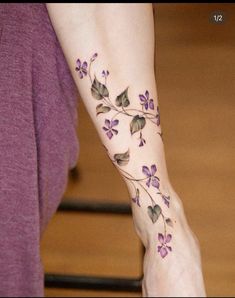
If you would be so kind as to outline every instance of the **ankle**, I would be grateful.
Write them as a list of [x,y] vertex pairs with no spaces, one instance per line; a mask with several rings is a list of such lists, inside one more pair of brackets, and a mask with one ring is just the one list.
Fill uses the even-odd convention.
[[183,202],[176,192],[172,186],[170,182],[168,182],[165,186],[164,188],[166,192],[170,197],[170,206],[168,210],[167,216],[172,219],[173,223],[173,227],[171,231],[172,237],[173,238],[176,246],[178,242],[183,241],[188,243],[188,244],[191,248],[196,254],[200,254],[200,245],[199,241],[197,237],[194,233],[189,225],[185,214]]

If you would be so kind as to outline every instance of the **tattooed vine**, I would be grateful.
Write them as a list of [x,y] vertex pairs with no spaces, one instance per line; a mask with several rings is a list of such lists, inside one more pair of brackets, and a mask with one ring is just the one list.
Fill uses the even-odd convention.
[[163,224],[164,228],[164,232],[158,234],[158,239],[161,245],[158,247],[158,251],[163,259],[172,249],[168,244],[172,240],[172,235],[167,233],[167,226],[173,228],[173,222],[170,218],[165,216],[161,207],[156,203],[150,192],[146,189],[152,187],[157,190],[156,194],[160,195],[164,203],[169,209],[170,205],[170,197],[163,194],[160,190],[160,178],[156,175],[157,169],[156,165],[154,164],[149,167],[145,165],[142,166],[143,177],[137,178],[134,177],[129,173],[120,167],[127,165],[129,161],[130,155],[129,148],[126,152],[122,153],[114,154],[112,159],[108,153],[111,160],[117,167],[125,178],[130,182],[133,187],[135,192],[135,196],[132,200],[137,206],[141,207],[140,196],[140,189],[147,194],[150,200],[151,204],[147,208],[147,213],[153,224],[157,222],[161,217]]
[[111,111],[117,112],[109,119],[105,118],[103,129],[107,137],[111,140],[114,136],[118,134],[118,130],[117,127],[119,123],[119,119],[115,119],[121,114],[131,118],[130,121],[129,127],[131,135],[132,136],[137,133],[139,134],[139,147],[145,146],[146,142],[143,136],[143,129],[145,126],[147,121],[151,122],[156,125],[159,129],[158,133],[162,138],[162,134],[160,130],[160,119],[159,107],[156,108],[156,113],[153,112],[155,108],[153,99],[152,99],[148,90],[145,91],[144,94],[139,94],[139,102],[141,109],[126,108],[130,105],[130,100],[128,94],[128,87],[122,92],[116,96],[115,100],[115,104],[110,100],[109,91],[107,85],[107,81],[109,74],[110,74],[108,70],[103,70],[101,74],[104,82],[100,82],[97,78],[96,75],[92,76],[91,71],[91,67],[98,55],[96,52],[90,59],[89,65],[87,61],[81,62],[81,60],[77,58],[76,65],[77,65],[75,69],[78,73],[80,78],[81,79],[88,75],[91,85],[91,93],[94,98],[100,102],[96,107],[96,116],[103,114],[107,114]]
[[[143,129],[145,126],[147,121],[149,121],[156,125],[159,129],[158,133],[162,139],[162,134],[160,130],[160,119],[159,106],[156,107],[156,113],[153,112],[155,108],[153,99],[152,99],[148,90],[146,90],[143,94],[139,94],[139,101],[141,109],[128,108],[130,101],[128,94],[128,87],[116,97],[115,104],[111,101],[107,84],[107,79],[110,74],[108,70],[103,70],[101,74],[104,81],[100,82],[94,73],[93,77],[91,71],[91,67],[98,55],[96,52],[90,59],[88,64],[85,60],[83,63],[80,59],[77,59],[75,69],[78,73],[80,80],[87,76],[88,76],[91,84],[91,96],[100,102],[96,107],[96,116],[114,111],[114,115],[110,118],[106,117],[102,129],[110,141],[115,135],[118,135],[118,129],[119,119],[116,118],[121,114],[131,118],[130,120],[129,127],[131,136],[139,132],[139,147],[145,146],[146,142],[143,136]],[[160,196],[164,204],[169,208],[170,206],[170,197],[162,193],[160,189],[160,180],[157,174],[157,168],[156,164],[142,166],[142,172],[143,176],[138,178],[134,177],[122,168],[129,163],[130,155],[129,148],[126,152],[114,154],[111,158],[108,152],[107,148],[105,147],[111,160],[133,187],[135,195],[131,201],[141,208],[141,192],[145,193],[151,202],[147,208],[147,214],[153,225],[161,219],[163,224],[163,232],[158,234],[158,240],[160,244],[157,249],[161,257],[165,258],[172,249],[169,245],[172,239],[172,235],[167,232],[168,227],[173,228],[173,222],[170,218],[165,216],[161,207],[155,201],[148,189],[152,188],[156,190],[156,194]]]

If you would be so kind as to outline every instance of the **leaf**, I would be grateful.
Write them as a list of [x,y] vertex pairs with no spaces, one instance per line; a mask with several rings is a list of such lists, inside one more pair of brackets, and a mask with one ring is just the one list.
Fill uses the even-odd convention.
[[130,103],[129,99],[128,98],[128,88],[127,88],[119,95],[118,95],[115,101],[115,104],[119,107],[127,107]]
[[101,113],[106,113],[110,111],[111,109],[111,108],[107,106],[103,106],[103,104],[99,104],[98,106],[97,104],[96,111],[96,116]]
[[168,219],[167,217],[166,222],[170,227],[173,227],[173,223],[171,219],[169,217]]
[[114,158],[118,164],[118,165],[123,166],[127,165],[129,161],[129,148],[128,151],[124,152],[126,153],[115,154],[114,157]]
[[139,115],[135,115],[130,124],[130,130],[132,135],[136,132],[140,131],[145,125],[146,123],[146,121],[144,117],[140,117]]
[[162,211],[160,206],[159,205],[155,205],[154,208],[152,206],[148,206],[148,214],[153,223],[155,223],[158,219]]
[[95,78],[93,82],[91,87],[91,91],[92,95],[95,99],[100,100],[104,97],[105,97],[109,96],[109,92],[105,85],[99,82],[95,76]]

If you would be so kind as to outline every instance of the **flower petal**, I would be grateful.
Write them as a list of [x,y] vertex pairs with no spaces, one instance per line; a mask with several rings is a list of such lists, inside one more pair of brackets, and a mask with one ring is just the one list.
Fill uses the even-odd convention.
[[147,186],[150,187],[151,178],[150,177],[146,183]]
[[150,99],[149,104],[149,108],[153,110],[154,108],[154,104],[153,99]]
[[109,128],[111,128],[110,124],[110,120],[106,119],[105,120],[105,125]]
[[145,95],[145,96],[148,101],[149,97],[149,92],[150,91],[146,90]]
[[82,69],[83,74],[86,76],[87,74],[87,70],[86,69]]
[[169,208],[170,203],[166,198],[164,195],[162,197],[164,202],[167,206]]
[[142,169],[142,171],[147,177],[151,177],[151,174],[149,168],[147,166],[143,166]]
[[111,130],[109,130],[106,134],[110,140],[113,136],[113,134]]
[[82,65],[82,69],[85,70],[86,70],[86,69],[88,65],[86,61],[84,61]]
[[163,246],[159,246],[157,247],[158,251],[159,253],[160,251],[162,247]]
[[169,209],[170,205],[169,201],[165,201],[166,206],[167,206]]
[[80,79],[84,78],[83,77],[83,74],[81,70],[80,69],[79,74]]
[[167,201],[170,201],[170,196],[162,195],[163,199]]
[[170,235],[169,233],[166,238],[165,243],[169,243],[171,241],[172,237],[171,233]]
[[116,120],[112,120],[111,123],[111,127],[118,125],[119,121],[118,119],[114,119]]
[[145,105],[144,105],[146,110],[148,110],[148,102],[146,102]]
[[153,176],[151,185],[156,188],[159,188],[159,181],[154,177]]
[[112,129],[112,132],[115,133],[116,136],[118,133],[119,132],[115,129]]
[[170,246],[166,246],[166,248],[170,251],[172,251],[172,248]]
[[165,238],[163,234],[162,233],[158,233],[158,239],[161,244],[162,244],[166,243],[164,242]]
[[140,93],[139,97],[142,102],[145,102],[146,100],[145,96],[141,94]]
[[109,129],[105,127],[101,127],[104,129],[102,130],[108,131]]
[[162,247],[160,251],[160,254],[162,258],[165,258],[168,253],[167,249],[164,247]]
[[78,68],[80,69],[81,65],[81,63],[80,59],[77,59],[76,63]]

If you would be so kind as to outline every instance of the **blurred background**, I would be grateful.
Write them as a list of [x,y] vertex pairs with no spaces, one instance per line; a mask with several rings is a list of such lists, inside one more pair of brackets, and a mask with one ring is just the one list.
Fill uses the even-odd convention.
[[[235,204],[234,200],[235,186],[235,69],[235,4],[198,4],[154,4],[155,14],[156,50],[156,76],[162,126],[168,170],[173,186],[183,201],[186,214],[193,231],[197,234],[201,244],[203,267],[208,296],[235,296],[235,239],[234,230]],[[142,272],[142,246],[135,233],[131,216],[56,212],[44,236],[41,249],[45,271],[64,274],[82,274],[106,276],[139,277]],[[67,190],[64,196],[82,198],[92,202],[106,200],[113,202],[129,203],[128,192],[121,178],[109,160],[81,100],[79,99],[78,111],[79,115],[78,134],[80,145],[80,154],[77,167],[79,172],[78,181],[69,178]],[[114,297],[141,297],[141,293],[127,293],[80,290],[46,289],[46,296],[101,297],[109,296]],[[210,22],[211,14],[218,11],[223,13],[224,23]]]

